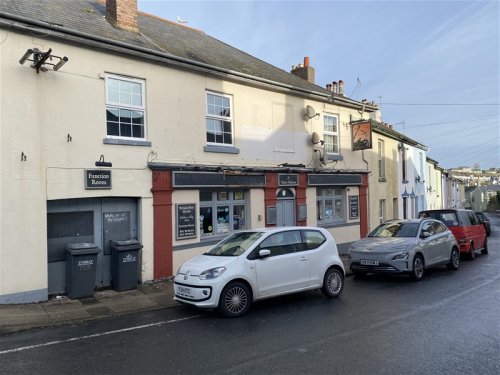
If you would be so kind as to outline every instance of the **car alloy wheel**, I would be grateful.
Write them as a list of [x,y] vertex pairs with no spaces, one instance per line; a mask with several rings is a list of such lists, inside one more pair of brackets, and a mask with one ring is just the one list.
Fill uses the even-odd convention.
[[242,315],[246,313],[250,307],[251,301],[251,294],[249,288],[244,284],[240,282],[234,282],[227,285],[224,289],[221,294],[219,305],[219,309],[221,313],[228,317],[237,317]]
[[342,292],[344,284],[344,276],[341,271],[335,268],[330,268],[325,274],[323,283],[322,292],[328,297],[333,298],[339,296]]
[[414,257],[413,261],[413,265],[411,273],[411,277],[416,281],[419,281],[423,279],[424,275],[424,261],[421,255],[417,253]]
[[450,258],[450,262],[447,265],[448,269],[452,270],[456,270],[459,268],[460,260],[460,255],[458,249],[454,247],[452,250]]

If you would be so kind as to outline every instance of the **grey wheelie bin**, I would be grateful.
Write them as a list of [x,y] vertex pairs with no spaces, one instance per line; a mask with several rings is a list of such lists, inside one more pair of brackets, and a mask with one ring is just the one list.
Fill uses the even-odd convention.
[[66,291],[69,298],[74,299],[89,297],[93,296],[96,280],[97,255],[101,251],[94,243],[72,243],[66,245]]
[[123,291],[135,289],[137,288],[139,263],[139,251],[143,246],[138,240],[130,240],[110,241],[110,242],[112,253],[111,267],[112,287],[115,291]]

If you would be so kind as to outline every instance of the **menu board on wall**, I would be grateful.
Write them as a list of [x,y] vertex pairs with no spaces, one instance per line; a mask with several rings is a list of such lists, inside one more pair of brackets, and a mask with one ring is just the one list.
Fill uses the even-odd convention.
[[189,204],[176,204],[176,224],[177,228],[176,233],[176,239],[185,239],[192,238],[196,237],[196,203],[191,203]]
[[357,196],[349,196],[349,219],[358,219],[359,217],[359,197]]

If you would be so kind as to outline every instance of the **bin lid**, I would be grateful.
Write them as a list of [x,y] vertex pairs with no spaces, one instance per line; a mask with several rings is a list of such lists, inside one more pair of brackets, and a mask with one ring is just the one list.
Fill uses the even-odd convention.
[[129,239],[131,240],[110,240],[110,246],[116,250],[117,251],[138,250],[142,248],[143,246],[139,241],[134,239]]
[[66,250],[73,255],[95,254],[99,253],[101,251],[97,245],[93,243],[68,243],[65,247]]

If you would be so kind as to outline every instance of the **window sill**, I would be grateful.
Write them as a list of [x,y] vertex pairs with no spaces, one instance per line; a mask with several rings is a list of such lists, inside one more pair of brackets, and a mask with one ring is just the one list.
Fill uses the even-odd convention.
[[205,145],[207,146],[204,146],[204,151],[207,152],[221,153],[234,154],[239,154],[240,150],[239,149],[235,147],[209,145]]
[[379,178],[378,181],[381,182],[387,182],[387,179],[385,178]]
[[318,222],[316,226],[321,227],[326,229],[331,228],[345,227],[352,226],[359,226],[361,222],[357,221],[351,222],[348,223],[344,221],[340,222],[332,223],[324,223]]
[[136,140],[119,139],[111,138],[104,138],[103,140],[103,144],[121,145],[140,146],[146,147],[150,147],[152,144],[150,141]]
[[327,154],[327,160],[336,161],[341,161],[343,160],[343,156],[339,154]]

